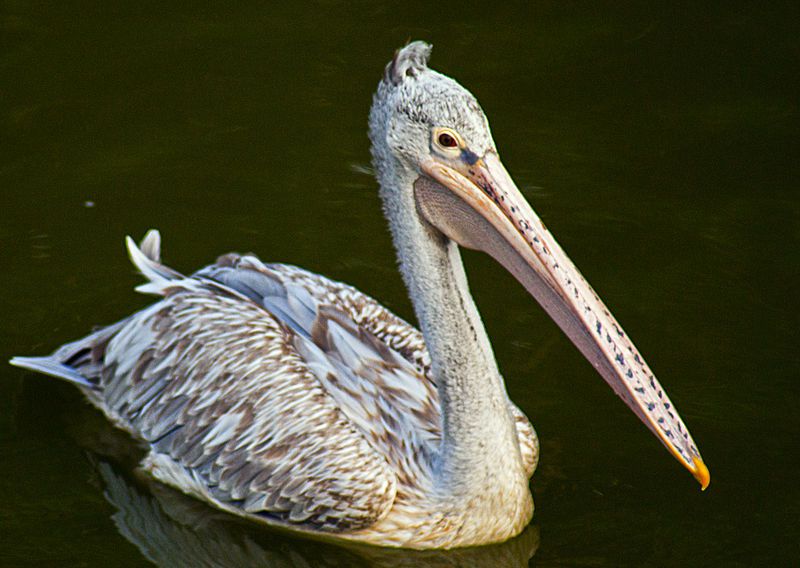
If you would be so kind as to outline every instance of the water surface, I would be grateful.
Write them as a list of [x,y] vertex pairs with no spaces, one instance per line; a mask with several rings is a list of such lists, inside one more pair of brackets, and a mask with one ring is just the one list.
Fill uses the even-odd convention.
[[44,4],[5,1],[0,15],[0,306],[0,357],[42,353],[148,304],[131,289],[140,281],[124,255],[123,236],[160,228],[167,262],[188,272],[231,250],[255,251],[265,260],[290,262],[354,284],[409,320],[414,318],[399,276],[369,166],[366,118],[373,89],[391,52],[411,37],[433,42],[433,67],[455,77],[476,94],[488,114],[505,163],[532,204],[636,341],[688,423],[713,475],[705,494],[619,401],[515,281],[480,254],[465,253],[470,281],[513,399],[532,418],[542,440],[542,458],[532,484],[536,506],[534,524],[521,538],[486,552],[419,555],[345,549],[248,527],[135,475],[130,450],[71,386],[5,366],[0,374],[0,565],[106,566],[193,565],[204,557],[209,565],[326,566],[525,566],[568,566],[789,565],[799,558],[800,491],[797,482],[800,199],[798,195],[798,10],[794,4],[700,3],[683,10],[649,2],[580,3],[536,2],[522,8],[465,4],[313,1],[302,6],[168,7],[156,2],[118,3],[84,1]]

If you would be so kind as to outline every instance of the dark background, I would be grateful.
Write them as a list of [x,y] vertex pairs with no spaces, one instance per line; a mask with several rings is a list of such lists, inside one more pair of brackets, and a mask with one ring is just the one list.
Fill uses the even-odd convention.
[[[433,42],[432,66],[472,89],[485,108],[504,162],[527,197],[642,350],[690,427],[713,476],[705,494],[612,393],[519,285],[481,254],[465,253],[468,274],[511,394],[537,427],[542,444],[541,464],[533,480],[537,566],[779,566],[800,560],[798,465],[800,223],[798,113],[800,13],[795,2],[697,2],[681,7],[655,2],[537,2],[516,4],[453,2],[350,2],[199,4],[183,9],[164,2],[4,2],[0,5],[0,360],[15,354],[42,354],[147,304],[132,288],[140,281],[125,257],[122,237],[160,228],[166,261],[182,271],[192,271],[228,250],[255,251],[265,260],[291,262],[358,286],[409,320],[414,318],[400,280],[369,167],[366,118],[373,90],[393,50],[413,38]],[[0,372],[0,565],[139,566],[160,555],[129,543],[95,440],[113,434],[73,387],[6,366]],[[267,556],[280,550],[282,565],[351,566],[350,552],[227,524],[226,535],[256,541]],[[460,563],[456,555],[418,558],[402,552],[392,562],[443,565]]]

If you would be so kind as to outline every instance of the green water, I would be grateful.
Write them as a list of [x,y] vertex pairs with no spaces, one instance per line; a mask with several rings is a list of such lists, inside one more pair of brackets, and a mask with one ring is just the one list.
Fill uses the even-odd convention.
[[536,505],[534,524],[516,541],[489,549],[424,555],[338,548],[247,526],[134,475],[131,447],[66,384],[0,365],[0,566],[144,566],[149,558],[164,565],[365,566],[525,566],[569,566],[780,566],[800,563],[800,494],[798,472],[800,210],[798,121],[800,12],[794,3],[697,3],[684,9],[646,2],[536,2],[513,8],[494,3],[334,2],[168,8],[161,2],[1,2],[0,20],[0,360],[15,354],[40,354],[147,304],[132,288],[139,282],[124,254],[123,236],[160,228],[167,261],[188,272],[231,250],[255,251],[265,260],[290,262],[354,284],[406,318],[414,319],[395,264],[369,165],[366,117],[372,91],[391,52],[411,37],[434,43],[432,65],[472,89],[489,115],[502,157],[528,199],[630,333],[673,398],[711,468],[712,484],[705,494],[622,404],[514,280],[481,254],[465,253],[470,281],[511,394],[539,430],[543,454],[532,484]]

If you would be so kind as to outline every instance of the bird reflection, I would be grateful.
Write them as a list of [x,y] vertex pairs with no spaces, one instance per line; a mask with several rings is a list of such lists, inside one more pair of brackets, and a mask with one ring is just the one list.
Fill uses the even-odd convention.
[[109,425],[95,409],[84,406],[64,414],[68,430],[79,445],[85,449],[97,472],[97,479],[106,499],[115,510],[112,519],[119,533],[139,550],[143,556],[160,567],[238,567],[293,568],[330,567],[443,568],[526,567],[539,546],[539,528],[531,524],[518,537],[501,544],[461,549],[416,551],[306,539],[284,531],[254,525],[216,509],[160,483],[137,468],[146,449],[127,434]]
[[254,566],[274,568],[345,567],[498,567],[526,567],[538,546],[538,527],[530,526],[519,536],[503,544],[446,551],[413,551],[362,546],[344,546],[300,538],[273,530],[252,527],[234,517],[211,508],[200,502],[112,461],[92,455],[107,501],[117,510],[111,517],[121,535],[137,547],[143,556],[160,567],[235,567]]

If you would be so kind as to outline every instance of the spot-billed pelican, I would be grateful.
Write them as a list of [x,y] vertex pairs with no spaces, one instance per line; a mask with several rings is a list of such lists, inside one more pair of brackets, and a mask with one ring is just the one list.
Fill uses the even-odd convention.
[[634,345],[531,208],[500,162],[485,114],[472,94],[452,79],[427,68],[430,45],[415,41],[399,51],[388,65],[375,93],[369,120],[372,155],[386,215],[421,333],[354,288],[292,266],[263,263],[253,256],[231,254],[187,277],[160,263],[160,234],[151,230],[138,247],[128,238],[130,259],[149,281],[136,289],[163,297],[156,304],[43,357],[17,357],[11,363],[75,382],[114,424],[150,445],[142,467],[159,480],[229,512],[257,521],[315,535],[396,547],[443,548],[499,542],[518,534],[532,518],[533,504],[528,482],[538,461],[538,439],[528,420],[508,397],[484,327],[468,288],[458,246],[487,252],[521,282],[622,399],[705,489],[710,476],[685,425]]

